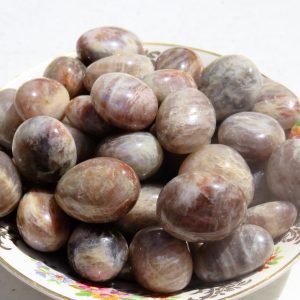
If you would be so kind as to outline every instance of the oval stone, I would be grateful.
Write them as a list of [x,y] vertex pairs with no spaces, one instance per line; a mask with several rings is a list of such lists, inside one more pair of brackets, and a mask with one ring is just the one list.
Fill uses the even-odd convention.
[[98,114],[107,122],[122,129],[133,131],[139,131],[151,125],[156,116],[158,108],[158,103],[155,95],[149,86],[139,79],[128,74],[120,73],[107,73],[97,79],[91,91],[91,99]]
[[66,88],[69,93],[70,97],[72,98],[78,95],[83,89],[83,81],[86,75],[86,67],[81,61],[76,58],[62,56],[53,60],[47,67],[44,73],[45,77],[53,79],[59,82]]
[[55,183],[67,170],[75,165],[77,158],[75,141],[70,133],[63,123],[53,118],[46,116],[38,116],[25,121],[17,130],[14,136],[12,147],[13,156],[16,164],[19,170],[26,179],[35,183]]
[[201,92],[192,88],[186,88],[170,94],[169,95],[160,106],[156,119],[156,131],[157,137],[160,143],[167,151],[178,154],[187,154],[196,151],[202,146],[209,143],[214,132],[216,124],[215,112],[212,105],[207,97]]
[[76,146],[77,162],[78,163],[86,160],[93,157],[95,152],[96,146],[96,144],[94,140],[89,137],[89,136],[82,132],[78,129],[71,126],[67,124],[64,124],[65,126],[71,134],[74,140]]
[[263,78],[263,84],[260,93],[254,106],[253,111],[266,114],[272,117],[277,120],[284,129],[288,129],[292,127],[300,118],[300,101],[294,93],[292,93],[289,89],[282,85],[267,78]]
[[16,131],[19,126],[23,121],[15,109],[14,104],[16,94],[16,90],[12,89],[6,89],[1,91],[0,92],[0,145],[4,147],[8,150],[11,151],[13,137]]
[[260,113],[252,112],[240,112],[229,117],[219,126],[218,137],[219,143],[228,145],[233,148],[241,154],[247,162],[253,163],[267,160],[275,149],[281,145],[285,140],[285,132],[281,126],[274,118]]
[[167,69],[158,70],[148,74],[142,79],[154,92],[158,100],[159,106],[169,94],[186,88],[198,88],[193,78],[190,74],[186,72],[181,70]]
[[151,134],[147,132],[136,132],[107,138],[99,144],[96,156],[101,157],[113,157],[119,159],[123,161],[129,165],[134,169],[140,180],[143,180],[150,177],[157,172],[161,165],[163,161],[164,154],[162,149],[156,138]]
[[279,148],[274,151],[269,160],[267,168],[267,180],[269,188],[274,196],[278,198],[283,200],[292,202],[299,210],[300,208],[300,143],[300,139],[292,139],[284,142]]
[[234,184],[240,187],[245,194],[249,206],[253,198],[254,188],[253,177],[247,164],[241,155],[231,147],[220,144],[210,144],[203,146],[197,151],[187,156],[181,165],[178,173],[179,175],[188,172],[199,171],[203,171],[224,177]]
[[203,64],[199,56],[192,50],[187,48],[181,47],[173,47],[162,52],[158,57],[155,64],[157,70],[162,69],[176,69],[184,71],[196,78],[201,75],[203,68]]
[[70,226],[69,218],[64,213],[57,204],[51,191],[39,189],[32,189],[24,195],[20,202],[17,213],[17,225],[20,233],[26,244],[39,251],[46,252],[55,251],[61,248],[66,243],[69,236]]
[[95,81],[102,75],[107,73],[118,72],[125,73],[129,74],[138,78],[142,78],[149,73],[153,72],[154,68],[153,64],[149,58],[143,55],[135,54],[119,54],[103,58],[92,63],[87,69],[86,75],[84,81],[85,88],[90,91]]
[[8,155],[1,151],[0,152],[0,210],[0,218],[5,216],[12,212],[17,206],[21,198],[22,194],[22,185],[21,180],[16,167],[11,159]]
[[77,165],[68,171],[59,181],[56,188],[55,197],[57,202],[66,213],[76,219],[89,223],[106,223],[115,221],[130,211],[138,199],[140,188],[138,178],[134,171],[130,166],[119,160],[107,157],[101,157],[88,160]]
[[100,137],[107,135],[111,130],[112,132],[112,127],[101,118],[96,111],[91,101],[91,96],[79,96],[72,99],[68,105],[65,112],[67,119],[73,126],[86,133]]
[[118,227],[124,232],[131,234],[135,234],[139,230],[149,226],[158,226],[158,220],[156,214],[156,209],[157,201],[159,194],[162,190],[163,186],[159,184],[146,184],[141,187],[140,195],[135,205],[131,211],[119,219],[117,222]]
[[297,209],[292,203],[284,201],[273,201],[275,202],[270,202],[251,207],[247,211],[247,215],[245,223],[252,224],[260,226],[269,232],[273,239],[276,239],[289,230],[290,227],[295,223],[297,216]]
[[191,279],[193,270],[192,259],[186,242],[177,239],[171,236],[158,227],[149,227],[139,231],[134,237],[130,245],[129,251],[129,255],[135,279],[139,283],[145,288],[153,292],[166,293],[176,292],[187,286]]
[[70,97],[68,92],[64,86],[57,81],[52,79],[44,78],[39,78],[26,81],[17,91],[14,104],[17,112],[23,120],[26,120],[33,117],[38,116],[49,116],[60,120],[63,118],[65,110],[70,101]]
[[99,59],[115,54],[125,54],[132,53],[143,54],[144,52],[143,46],[141,42],[137,36],[133,33],[125,29],[117,27],[100,27],[89,30],[81,35],[77,42],[77,52],[78,56],[85,64],[89,64]]
[[239,55],[227,55],[217,59],[210,64],[203,70],[202,74],[196,81],[200,90],[210,99],[216,111],[217,120],[221,121],[227,117],[237,112],[248,111],[252,109],[256,102],[262,85],[262,77],[259,71],[253,62],[247,58]]
[[113,228],[83,224],[80,224],[73,232],[68,243],[68,260],[74,271],[84,278],[98,282],[103,282],[112,279],[118,275],[127,260],[128,254],[128,245],[123,235]]
[[271,236],[266,230],[256,225],[249,224],[245,224],[241,226],[229,236],[222,240],[209,243],[200,247],[194,256],[194,269],[198,278],[204,281],[211,282],[219,282],[232,279],[248,273],[255,270],[264,264],[273,252],[274,244]]
[[164,187],[159,196],[157,204],[157,215],[161,224],[166,231],[177,238],[191,242],[202,242],[220,240],[226,237],[236,228],[241,224],[245,216],[247,203],[245,195],[241,189],[223,177],[206,172],[189,172],[178,176],[173,179]]

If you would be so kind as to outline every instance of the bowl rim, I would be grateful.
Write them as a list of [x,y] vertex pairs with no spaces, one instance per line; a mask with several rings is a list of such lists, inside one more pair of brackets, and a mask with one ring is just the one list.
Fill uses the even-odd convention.
[[[0,255],[0,265],[10,273],[24,283],[38,291],[54,299],[61,300],[73,300],[73,299],[62,295],[40,284],[26,276],[12,266],[4,259]],[[275,272],[253,285],[239,291],[229,296],[225,296],[219,300],[225,300],[236,299],[240,295],[252,289],[253,289],[253,292],[258,290],[264,287],[280,277],[292,267],[299,259],[300,262],[300,250],[299,253],[291,259],[283,266]],[[200,48],[192,47],[185,45],[170,43],[154,42],[143,42],[144,45],[156,46],[175,47],[181,47],[188,48],[195,51],[199,52],[203,52],[211,55],[216,57],[220,57],[223,55],[218,53]],[[10,83],[19,78],[24,76],[30,70],[37,70],[48,61],[54,58],[49,58],[43,62],[36,65],[35,66],[24,71],[15,76],[5,84],[0,87],[0,91],[6,88]],[[75,51],[57,55],[74,55]]]
[[[19,271],[6,262],[1,256],[0,259],[0,264],[11,274],[32,288],[49,296],[54,299],[61,300],[73,300],[73,299],[62,295],[54,291],[47,288],[33,280],[24,275]],[[264,287],[272,282],[277,279],[290,269],[297,261],[300,257],[300,253],[299,253],[286,264],[274,273],[255,284],[248,287],[239,291],[234,294],[219,299],[224,300],[236,299],[236,297],[252,289],[256,291]]]

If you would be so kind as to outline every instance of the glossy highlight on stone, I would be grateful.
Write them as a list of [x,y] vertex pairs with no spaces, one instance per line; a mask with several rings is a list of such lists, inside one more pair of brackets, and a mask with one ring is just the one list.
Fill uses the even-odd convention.
[[241,226],[229,236],[223,240],[209,243],[200,247],[194,256],[194,270],[198,278],[204,281],[211,282],[219,282],[232,279],[248,273],[255,270],[259,267],[263,265],[272,254],[274,246],[272,238],[266,230],[258,226],[250,224],[245,224]]
[[158,184],[153,184],[149,183],[149,184],[142,185],[139,197],[135,205],[127,214],[120,218],[117,222],[118,227],[124,232],[131,234],[135,234],[139,230],[149,226],[158,226],[158,220],[156,214],[156,206],[158,197],[164,185]]
[[219,126],[218,137],[219,143],[227,145],[233,148],[241,154],[247,162],[253,163],[267,160],[275,149],[281,145],[285,140],[285,132],[281,126],[274,118],[260,113],[252,112],[240,112],[229,117]]
[[166,231],[177,238],[191,242],[205,242],[223,239],[239,226],[245,217],[247,204],[245,195],[243,191],[224,177],[206,172],[191,172],[185,173],[176,177],[166,184],[159,196],[157,204],[157,215],[161,224]]
[[17,223],[18,229],[22,237],[27,244],[38,251],[47,252],[55,251],[61,248],[66,243],[69,236],[70,226],[69,218],[64,213],[56,203],[53,193],[49,190],[37,189],[32,189],[24,195],[20,202],[17,213]]
[[199,56],[192,50],[188,48],[180,47],[173,47],[162,52],[158,57],[155,64],[156,70],[163,69],[176,69],[184,71],[188,73],[195,78],[200,77],[203,69],[203,64]]
[[123,161],[132,167],[138,176],[140,180],[143,180],[150,177],[157,172],[161,165],[163,161],[164,154],[162,149],[156,138],[151,134],[147,132],[138,132],[132,133],[119,135],[114,137],[110,137],[102,141],[99,145],[96,154],[97,157],[113,157],[119,159]]
[[12,142],[14,134],[18,127],[23,121],[16,111],[14,106],[14,102],[16,94],[16,89],[5,89],[0,91],[0,145],[7,149],[7,150],[11,150]]
[[186,88],[170,94],[161,105],[158,112],[156,120],[156,131],[157,137],[161,145],[169,152],[180,154],[187,154],[196,151],[203,145],[210,143],[211,138],[215,130],[216,123],[215,112],[213,107],[208,98],[201,92],[192,88]]
[[202,147],[197,151],[191,154],[185,159],[181,165],[178,173],[179,175],[187,172],[196,171],[204,171],[213,174],[223,176],[231,182],[241,188],[246,197],[248,205],[250,204],[253,198],[254,190],[253,176],[247,164],[240,154],[232,148],[221,144],[209,144]]
[[60,180],[56,188],[55,197],[58,204],[66,213],[76,219],[89,223],[106,223],[118,220],[122,216],[128,213],[132,208],[138,199],[140,188],[138,178],[133,169],[125,163],[115,158],[102,157],[88,160],[77,165],[68,171]]
[[72,233],[68,243],[68,260],[74,271],[84,278],[87,279],[98,282],[103,282],[112,279],[118,275],[127,260],[128,254],[128,246],[124,236],[112,227],[107,227],[84,224],[80,224]]
[[91,64],[87,69],[86,75],[84,81],[85,88],[90,91],[95,81],[102,75],[108,73],[117,72],[126,73],[141,79],[142,78],[149,73],[153,72],[154,68],[153,64],[149,58],[143,55],[135,54],[118,54],[114,55],[100,59]]
[[245,223],[252,224],[260,226],[269,232],[273,239],[277,238],[288,231],[291,226],[295,223],[297,216],[297,210],[295,206],[291,203],[286,201],[273,201],[275,202],[270,202],[251,207],[247,211],[247,215]]
[[37,116],[44,115],[52,117],[58,119],[62,119],[66,108],[69,103],[70,98],[68,92],[64,86],[58,82],[52,79],[44,78],[36,78],[38,79],[33,79],[26,82],[17,90],[17,92],[14,104],[17,112],[21,117],[24,120]]
[[120,28],[116,27],[98,27],[90,30],[81,35],[77,42],[77,52],[78,56],[85,64],[89,64],[97,60],[111,55],[118,54],[131,54],[129,53],[143,54],[144,52],[143,46],[141,42],[137,36],[133,33],[125,29]]
[[269,188],[274,196],[285,201],[290,201],[296,206],[299,211],[300,207],[300,142],[299,138],[286,141],[277,149],[273,152],[268,162],[267,171],[267,180]]
[[78,95],[83,89],[83,80],[86,74],[86,67],[81,61],[76,58],[61,56],[52,61],[47,67],[44,73],[44,77],[50,78],[55,80],[59,82],[66,88],[69,93],[70,97],[72,98]]
[[300,101],[295,94],[290,91],[289,89],[282,85],[265,77],[264,76],[262,87],[256,103],[253,109],[253,111],[266,114],[272,117],[277,120],[284,129],[288,129],[292,127],[300,117]]
[[256,102],[262,85],[262,77],[259,71],[253,62],[247,58],[239,55],[226,55],[215,60],[204,69],[201,76],[196,80],[198,87],[211,101],[216,111],[217,120],[221,121],[227,117],[237,112],[248,111],[252,109]]
[[8,155],[1,151],[0,152],[0,218],[5,216],[12,212],[16,206],[17,206],[22,195],[22,184],[17,170],[11,159]]
[[35,183],[55,183],[67,170],[75,165],[77,157],[76,152],[76,146],[73,138],[63,123],[53,118],[46,116],[38,116],[25,121],[17,130],[14,136],[12,148],[12,151],[15,162],[19,170],[26,179]]
[[158,103],[156,97],[151,89],[142,81],[128,74],[122,73],[109,73],[101,76],[94,84],[91,93],[91,99],[97,112],[105,121],[122,129],[133,131],[139,131],[149,126],[154,120],[156,116],[158,108]]
[[161,293],[171,293],[181,290],[187,286],[191,279],[193,270],[192,258],[186,242],[177,239],[171,236],[158,227],[149,227],[139,231],[135,236],[129,247],[129,255],[135,280],[145,288],[151,291]]
[[193,78],[190,74],[186,72],[181,70],[167,69],[158,70],[148,74],[142,79],[154,92],[158,100],[159,106],[169,94],[182,89],[189,88],[198,88]]
[[73,99],[68,105],[65,112],[67,118],[72,125],[77,128],[89,134],[101,137],[107,134],[112,131],[112,127],[101,118],[96,111],[91,101],[90,96],[79,96]]

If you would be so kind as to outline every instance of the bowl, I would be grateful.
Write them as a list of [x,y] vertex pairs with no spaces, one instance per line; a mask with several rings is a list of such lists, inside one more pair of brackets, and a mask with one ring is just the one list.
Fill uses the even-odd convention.
[[[229,281],[212,285],[201,282],[194,278],[190,285],[184,290],[179,293],[168,295],[160,295],[152,293],[143,289],[135,283],[118,280],[103,284],[92,283],[75,277],[66,262],[65,249],[60,251],[48,254],[39,253],[25,245],[20,236],[15,224],[15,215],[13,214],[0,220],[0,264],[15,276],[37,290],[55,299],[91,300],[96,299],[124,300],[155,299],[187,299],[192,300],[201,299],[237,299],[250,294],[267,285],[281,276],[295,263],[300,255],[300,223],[295,224],[276,244],[274,252],[265,265],[254,272],[237,280]],[[2,88],[17,88],[25,81],[42,75],[45,68],[50,63],[51,59],[27,71],[14,79]],[[153,60],[164,50],[178,45],[158,43],[145,43],[146,53],[149,58]],[[205,66],[221,55],[208,51],[189,47],[198,53]],[[75,53],[68,53],[69,56],[75,56]]]

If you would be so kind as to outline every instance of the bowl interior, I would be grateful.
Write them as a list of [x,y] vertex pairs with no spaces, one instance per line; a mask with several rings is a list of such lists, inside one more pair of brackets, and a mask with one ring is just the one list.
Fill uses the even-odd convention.
[[[56,299],[124,299],[155,299],[159,298],[174,299],[232,299],[239,298],[253,292],[276,279],[296,261],[300,253],[300,222],[292,227],[276,244],[274,253],[262,268],[237,280],[225,282],[221,284],[213,285],[204,284],[196,279],[192,280],[191,284],[182,292],[170,295],[158,295],[146,291],[134,283],[117,280],[104,284],[98,284],[89,282],[76,278],[67,264],[65,249],[49,254],[39,253],[26,246],[22,241],[15,225],[15,215],[11,215],[0,220],[0,264],[17,277],[38,290]],[[2,88],[17,88],[25,81],[33,78],[42,76],[44,70],[52,58],[15,78]],[[176,45],[156,43],[144,43],[147,51],[147,56],[154,60],[163,51]],[[200,57],[206,66],[220,55],[200,49],[192,48]],[[74,53],[62,55],[75,55]]]

